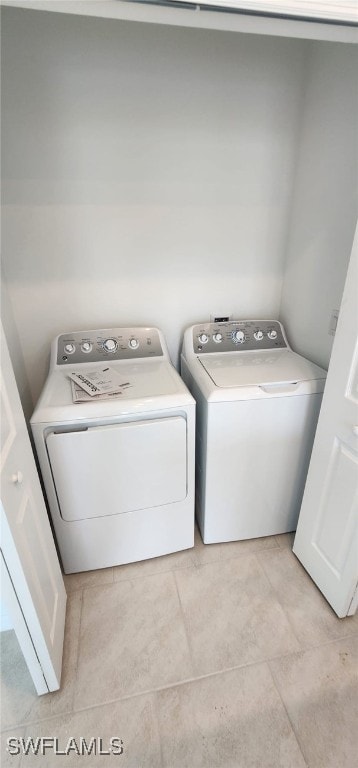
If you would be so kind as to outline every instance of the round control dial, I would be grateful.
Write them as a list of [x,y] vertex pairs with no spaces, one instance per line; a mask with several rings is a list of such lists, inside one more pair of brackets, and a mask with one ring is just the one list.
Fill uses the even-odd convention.
[[214,342],[219,343],[221,343],[223,339],[223,337],[221,333],[219,332],[217,332],[213,334],[213,338]]
[[207,334],[205,333],[201,333],[198,338],[199,342],[202,344],[206,344],[209,340],[209,338]]
[[116,351],[117,347],[117,342],[112,338],[110,338],[105,340],[103,346],[106,352],[113,353]]
[[256,341],[261,341],[263,339],[264,335],[264,334],[262,330],[259,330],[254,333],[254,337]]
[[235,343],[237,343],[241,344],[245,342],[245,333],[242,331],[240,330],[236,330],[238,331],[234,331],[232,335],[232,338]]
[[128,346],[132,349],[136,349],[139,347],[139,343],[138,339],[132,338],[131,338],[128,343]]
[[92,346],[91,342],[83,342],[81,346],[81,348],[82,352],[87,353],[91,352],[92,348]]
[[277,331],[274,329],[270,329],[267,334],[269,339],[273,340],[277,338]]
[[69,343],[65,345],[64,350],[67,354],[72,354],[75,352],[75,348],[76,348],[74,344],[73,343]]

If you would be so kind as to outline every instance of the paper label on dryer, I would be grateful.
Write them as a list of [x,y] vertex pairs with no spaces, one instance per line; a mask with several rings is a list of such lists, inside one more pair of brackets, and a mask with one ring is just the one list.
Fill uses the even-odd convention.
[[85,371],[71,372],[68,376],[75,385],[76,398],[75,402],[79,402],[78,391],[79,389],[87,395],[86,400],[95,397],[103,397],[122,394],[124,389],[131,386],[130,382],[123,381],[123,377],[119,376],[117,372],[107,367],[94,369]]
[[72,391],[72,399],[74,404],[88,402],[96,402],[101,400],[116,399],[120,398],[123,394],[123,389],[119,393],[109,394],[103,394],[91,396],[88,393],[72,380],[70,380],[71,387]]

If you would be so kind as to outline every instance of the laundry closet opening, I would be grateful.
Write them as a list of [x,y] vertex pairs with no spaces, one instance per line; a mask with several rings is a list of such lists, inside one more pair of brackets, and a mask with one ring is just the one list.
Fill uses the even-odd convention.
[[358,99],[356,87],[357,49],[349,43],[176,26],[80,16],[2,6],[2,249],[3,253],[2,316],[22,404],[29,420],[47,375],[51,340],[59,333],[87,328],[150,325],[163,329],[173,362],[177,364],[184,327],[217,315],[282,321],[292,348],[322,368],[328,367],[353,238],[358,208]]
[[9,301],[4,303],[5,322],[19,388],[28,417],[41,391],[47,371],[50,342],[57,333],[80,328],[150,323],[163,329],[175,364],[184,327],[217,312],[239,318],[258,317],[283,320],[292,347],[318,365],[328,367],[333,338],[330,332],[332,313],[339,308],[353,237],[357,206],[357,106],[355,83],[357,50],[350,44],[177,27],[3,7],[2,11],[3,185],[3,265]]

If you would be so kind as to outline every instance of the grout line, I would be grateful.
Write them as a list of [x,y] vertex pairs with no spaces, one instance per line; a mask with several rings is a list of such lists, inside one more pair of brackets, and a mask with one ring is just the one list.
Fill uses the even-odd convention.
[[[233,671],[250,667],[258,666],[266,663],[266,659],[246,664],[240,665],[208,673],[195,678],[187,678],[156,687],[151,689],[147,689],[129,694],[102,702],[83,707],[72,711],[68,711],[30,722],[24,724],[26,727],[47,722],[56,718],[71,716],[94,709],[98,709],[121,702],[141,697],[155,694],[181,686],[190,684],[213,677],[216,677],[222,674],[227,674]],[[14,728],[24,727],[21,724],[17,724]],[[8,726],[5,731],[12,730]]]
[[151,694],[156,694],[169,689],[194,683],[199,682],[208,678],[215,677],[238,670],[257,666],[277,661],[319,649],[339,642],[343,642],[355,636],[356,631],[343,637],[331,639],[323,643],[296,651],[261,659],[256,661],[237,665],[214,671],[194,677],[176,681],[163,685],[158,686],[153,688],[127,694],[102,702],[98,702],[89,706],[65,711],[61,713],[53,714],[47,717],[23,723],[15,724],[4,729],[1,733],[9,731],[12,729],[32,726],[38,724],[47,722],[56,718],[65,717],[114,704],[143,696],[147,696]]
[[[136,581],[142,578],[149,578],[153,576],[157,576],[166,573],[174,573],[178,570],[184,570],[193,567],[194,563],[187,563],[187,564],[179,566],[169,568],[165,568],[162,570],[155,570],[151,573],[134,575],[128,575],[128,577],[116,580],[114,580],[114,584],[119,584],[124,583],[128,581]],[[147,560],[142,562],[148,562]]]
[[[264,575],[282,610],[284,614],[294,636],[299,646],[299,650],[304,650],[304,647],[301,641],[297,635],[294,625],[288,612],[282,602],[279,594],[276,588],[272,583],[263,563],[259,557],[257,557],[258,562],[261,570]],[[285,551],[283,548],[281,551]]]
[[[198,559],[195,563],[195,568],[201,568],[207,566],[214,565],[220,563],[225,563],[242,559],[254,556],[263,552],[280,551],[280,546],[279,548],[276,544],[272,546],[268,546],[264,548],[252,549],[248,549],[237,554],[232,554],[232,555],[223,557],[222,555],[218,554],[217,558],[213,558],[206,560],[202,560]],[[232,544],[236,542],[223,542],[222,545],[226,544]],[[217,546],[217,543],[212,545],[203,545],[206,546]]]
[[176,576],[174,572],[174,577],[175,585],[179,603],[180,611],[183,623],[183,625],[189,651],[189,654],[192,672],[194,673],[195,668],[194,661],[194,656],[189,634],[187,627],[185,614],[182,602],[180,595],[179,588]]
[[156,692],[153,692],[152,694],[154,711],[156,720],[157,728],[157,732],[159,743],[160,753],[160,757],[161,765],[156,768],[164,768],[164,756],[162,736],[160,726],[158,706],[158,698]]
[[270,662],[270,660],[267,661],[267,666],[271,675],[272,680],[286,714],[292,730],[306,766],[309,768],[309,764],[308,757],[306,758],[305,752],[302,744],[293,722],[291,718],[290,714],[283,698]]
[[[304,641],[298,638],[293,622],[281,599],[279,592],[271,581],[269,574],[266,571],[264,564],[264,559],[257,557],[259,563],[269,583],[271,588],[275,594],[278,601],[285,615],[295,637],[300,646],[300,649],[304,651],[323,646],[330,642],[334,642],[355,635],[358,630],[354,630],[341,637],[328,638],[322,642],[306,645]],[[299,566],[303,576],[309,580],[309,585],[314,593],[320,596],[332,614],[333,618],[338,619],[332,607],[324,597],[323,593],[319,589],[302,564],[295,555],[292,550],[290,550],[295,562]],[[288,551],[284,547],[281,551]],[[343,620],[350,618],[347,615]]]
[[[67,594],[67,610],[66,614],[64,643],[64,646],[66,641],[66,636],[68,633],[68,621],[70,610],[74,611],[74,607],[73,604],[76,599],[69,594]],[[75,666],[74,673],[76,673],[78,660],[79,633],[82,609],[83,593],[80,597],[79,618],[77,633],[77,648],[75,662]],[[72,692],[70,698],[70,706],[73,711],[74,704],[74,685],[73,683]],[[61,678],[63,673],[64,665],[64,658],[63,656],[62,661]],[[71,609],[69,603],[72,602]],[[61,685],[59,690],[61,692]]]
[[[194,556],[191,562],[184,565],[172,566],[168,563],[168,566],[158,571],[154,570],[153,573],[133,575],[129,575],[125,578],[116,580],[114,577],[114,569],[122,567],[120,565],[112,567],[112,580],[96,584],[85,584],[74,589],[69,589],[68,595],[74,592],[104,587],[114,583],[121,583],[125,581],[130,581],[149,576],[156,575],[160,573],[174,572],[178,570],[183,570],[192,567],[214,564],[223,560],[227,561],[244,557],[262,552],[285,549],[277,543],[275,535],[267,538],[275,539],[276,543],[268,545],[263,548],[253,549],[233,554],[224,558],[218,554],[217,558],[201,561]],[[123,567],[145,563],[158,558],[151,558],[148,560],[123,564]],[[194,553],[196,549],[203,548],[195,546],[186,550],[180,550],[183,552]],[[235,544],[235,542],[222,542],[221,545],[228,544]],[[170,557],[170,554],[162,557]],[[73,574],[67,574],[68,578]],[[208,546],[212,545],[203,545],[203,547]],[[217,546],[216,543],[211,546]]]
[[292,551],[292,547],[291,547],[286,544],[280,544],[279,539],[281,535],[289,536],[288,535],[292,532],[289,532],[285,534],[279,534],[275,535],[275,537],[277,544],[278,548],[281,550],[290,549],[288,550]]
[[76,711],[74,705],[77,686],[78,676],[79,661],[81,638],[82,617],[83,613],[84,591],[83,589],[81,592],[81,600],[79,622],[77,638],[77,649],[75,667],[73,678],[72,707],[72,712]]
[[[36,723],[46,722],[58,718],[100,707],[140,696],[157,693],[171,688],[196,682],[206,678],[229,672],[234,670],[252,666],[266,662],[271,662],[293,656],[299,653],[304,653],[352,638],[358,633],[355,628],[342,637],[328,638],[322,642],[317,642],[307,646],[299,641],[285,608],[282,604],[278,592],[272,584],[263,564],[266,552],[277,552],[292,551],[285,547],[281,547],[277,545],[255,551],[241,552],[225,559],[225,562],[251,556],[255,557],[259,565],[260,570],[276,597],[279,604],[285,615],[299,646],[298,650],[245,664],[240,664],[194,677],[188,678],[154,688],[120,696],[108,701],[100,702],[87,707],[75,709],[74,704],[78,679],[83,611],[84,593],[88,590],[90,599],[91,588],[105,588],[114,583],[125,583],[129,581],[136,581],[140,578],[149,578],[169,572],[173,573],[184,624],[184,628],[189,649],[191,665],[194,674],[194,657],[187,629],[184,612],[180,597],[176,572],[188,569],[212,565],[222,561],[222,557],[206,562],[186,565],[152,573],[147,575],[131,576],[118,582],[114,582],[114,571],[112,567],[112,577],[113,581],[81,587],[68,593],[68,598],[81,591],[81,601],[77,641],[77,648],[73,686],[73,692],[71,698],[71,708],[49,716],[14,724],[12,728],[27,728]],[[1,733],[11,731],[11,727],[2,728]],[[194,553],[197,548],[193,547],[189,552]]]
[[67,595],[68,596],[76,592],[83,591],[86,589],[90,589],[99,588],[103,587],[108,586],[114,583],[114,567],[106,569],[112,571],[112,578],[107,581],[99,582],[101,583],[85,584],[79,585],[78,587],[70,588],[68,583],[72,576],[75,576],[79,574],[61,574],[67,578],[64,579]]
[[[131,574],[124,578],[118,579],[114,579],[114,568],[118,568],[122,566],[114,566],[113,571],[113,580],[96,584],[85,584],[69,591],[67,595],[80,591],[89,591],[96,589],[104,588],[116,584],[120,584],[129,581],[136,581],[139,579],[147,578],[165,573],[170,573],[178,570],[182,570],[195,566],[194,561],[188,564],[165,568],[162,570],[153,570],[152,572],[145,574],[139,574],[135,575]],[[150,562],[147,560],[145,561],[141,561],[133,564],[137,565],[143,562]],[[124,567],[132,565],[132,563],[124,564]]]

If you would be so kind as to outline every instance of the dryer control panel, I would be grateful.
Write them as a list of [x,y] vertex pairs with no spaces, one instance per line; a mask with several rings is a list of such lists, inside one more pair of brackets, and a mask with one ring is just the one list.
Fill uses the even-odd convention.
[[142,358],[164,357],[166,353],[160,332],[157,328],[147,327],[129,327],[127,328],[118,328],[73,332],[60,335],[55,340],[53,350],[55,364],[60,365],[75,364],[110,361],[128,360]]
[[220,323],[205,323],[193,326],[193,349],[195,354],[224,352],[264,350],[289,347],[282,326],[278,321],[264,320],[234,320]]

